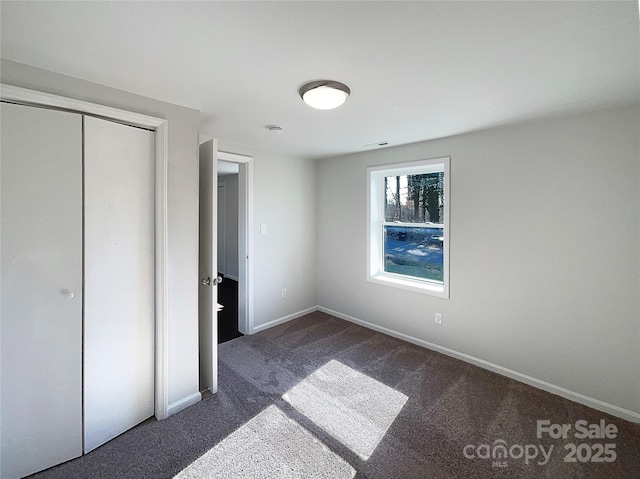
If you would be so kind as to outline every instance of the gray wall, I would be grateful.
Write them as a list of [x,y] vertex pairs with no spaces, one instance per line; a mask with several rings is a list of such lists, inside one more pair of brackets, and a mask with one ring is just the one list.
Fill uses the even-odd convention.
[[[314,161],[278,155],[219,140],[218,145],[219,150],[254,157],[254,226],[252,234],[254,247],[254,303],[255,307],[254,326],[259,327],[316,306],[316,183],[316,165]],[[267,223],[267,235],[260,234],[260,226]],[[281,288],[287,288],[287,299],[281,299]]]
[[[449,138],[318,161],[318,305],[509,369],[640,414],[640,253],[640,193],[639,110],[637,106],[493,129]],[[366,166],[451,156],[450,285],[451,297],[447,300],[366,282]],[[444,325],[436,326],[433,319],[436,312],[444,313]]]
[[[431,342],[640,414],[640,217],[639,110],[637,106],[500,128],[445,139],[318,161],[286,157],[220,141],[219,150],[254,156],[254,271],[255,327],[263,325],[318,305],[417,338]],[[73,78],[2,60],[1,82],[169,119],[169,403],[176,402],[198,391],[197,284],[198,226],[198,112]],[[451,156],[451,298],[446,300],[369,283],[365,281],[366,231],[366,166],[443,156]],[[444,313],[444,325],[436,326],[432,319],[435,312]],[[259,224],[268,224],[268,234],[260,235]],[[288,288],[288,299],[280,299],[281,289]]]
[[225,224],[226,250],[224,260],[225,268],[224,272],[220,267],[222,258],[218,255],[218,269],[219,271],[237,281],[239,277],[238,244],[238,231],[239,197],[238,184],[239,174],[218,176],[218,183],[225,183],[225,218],[218,218],[218,223],[224,220]]
[[0,77],[3,83],[74,98],[161,118],[168,119],[168,271],[169,375],[168,379],[169,405],[198,392],[198,183],[199,111],[158,101],[100,85],[2,59]]

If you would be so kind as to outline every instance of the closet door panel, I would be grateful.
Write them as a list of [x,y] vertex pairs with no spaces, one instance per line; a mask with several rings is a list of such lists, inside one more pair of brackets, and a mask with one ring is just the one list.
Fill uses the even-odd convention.
[[3,103],[0,107],[1,121],[0,193],[1,217],[1,414],[1,478],[21,477],[78,456],[82,454],[82,157],[82,116],[77,114]]
[[85,159],[84,218],[85,244],[84,251],[85,273],[84,391],[85,435],[85,453],[91,450],[148,418],[154,413],[154,133],[149,131],[91,117],[85,117]]

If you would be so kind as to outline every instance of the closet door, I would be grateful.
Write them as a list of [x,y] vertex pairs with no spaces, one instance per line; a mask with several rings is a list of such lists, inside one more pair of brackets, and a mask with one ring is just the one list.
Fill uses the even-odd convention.
[[1,459],[0,477],[10,479],[24,476],[78,456],[82,454],[82,153],[82,117],[77,114],[3,103],[0,107],[1,123],[0,189],[1,221],[1,386]]
[[85,453],[93,449],[148,418],[154,414],[154,140],[154,132],[86,116],[84,122],[85,161],[84,194],[84,260],[85,272],[84,387]]

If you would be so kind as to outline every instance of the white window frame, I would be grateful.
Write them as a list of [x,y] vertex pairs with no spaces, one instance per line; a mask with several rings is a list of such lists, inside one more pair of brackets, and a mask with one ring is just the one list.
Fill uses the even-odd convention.
[[[367,281],[378,284],[390,286],[443,298],[449,298],[449,284],[450,192],[450,157],[432,159],[378,166],[367,168],[367,229]],[[384,208],[385,201],[384,178],[390,176],[400,176],[439,172],[444,170],[443,253],[443,283],[436,282],[384,271],[384,247],[383,228],[384,224],[401,226],[405,223],[389,223],[385,221]],[[409,223],[413,227],[431,227],[435,225],[426,223]]]

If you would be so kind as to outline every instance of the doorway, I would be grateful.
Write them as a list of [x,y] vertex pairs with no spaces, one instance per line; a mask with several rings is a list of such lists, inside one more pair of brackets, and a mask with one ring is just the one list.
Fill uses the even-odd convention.
[[200,221],[199,270],[200,275],[199,298],[199,376],[201,393],[207,390],[213,393],[217,393],[218,314],[226,307],[218,302],[218,293],[226,279],[219,275],[217,247],[218,239],[218,187],[217,164],[219,160],[236,164],[238,179],[237,208],[238,212],[237,237],[237,300],[232,300],[232,304],[237,304],[237,332],[244,334],[253,334],[253,243],[251,238],[253,219],[252,209],[253,199],[253,158],[232,153],[218,152],[215,140],[208,140],[200,144],[200,181],[199,192],[200,210],[199,217]]
[[[221,324],[219,342],[232,339],[240,335],[253,333],[253,244],[252,240],[253,222],[253,157],[220,151],[218,155],[218,193],[226,198],[218,204],[219,210],[218,226],[219,266],[225,268],[223,272],[224,279],[219,288],[219,295],[228,295],[227,305],[221,297],[220,303],[224,307],[218,318],[224,318],[224,327],[229,326],[229,334],[223,337],[223,325]],[[221,237],[221,229],[225,231],[225,238]],[[227,308],[228,316],[223,316]],[[225,221],[220,220],[224,214]]]
[[238,315],[239,257],[238,243],[239,197],[238,191],[239,181],[239,164],[218,159],[217,167],[217,190],[218,194],[217,213],[217,244],[218,274],[224,279],[218,286],[218,301],[224,308],[218,312],[217,322],[218,326],[218,344],[243,336],[238,330]]

